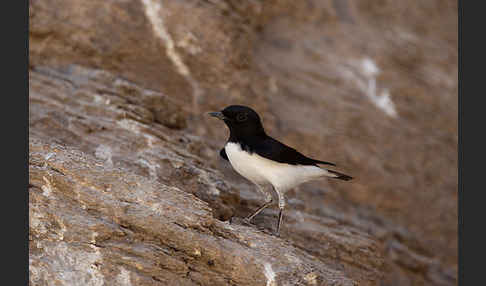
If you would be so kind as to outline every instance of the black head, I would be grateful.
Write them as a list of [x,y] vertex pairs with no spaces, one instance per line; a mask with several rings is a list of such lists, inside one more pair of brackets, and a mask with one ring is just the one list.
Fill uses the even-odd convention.
[[208,114],[222,120],[223,120],[230,130],[230,139],[240,139],[246,137],[254,136],[265,135],[265,134],[259,115],[252,109],[246,106],[236,105],[232,105],[227,107],[220,112],[212,112]]

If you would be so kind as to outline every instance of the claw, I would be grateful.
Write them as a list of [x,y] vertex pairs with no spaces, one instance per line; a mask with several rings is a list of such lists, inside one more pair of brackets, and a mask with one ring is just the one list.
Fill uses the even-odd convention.
[[242,221],[246,224],[251,225],[251,218],[247,217],[245,219],[244,217]]

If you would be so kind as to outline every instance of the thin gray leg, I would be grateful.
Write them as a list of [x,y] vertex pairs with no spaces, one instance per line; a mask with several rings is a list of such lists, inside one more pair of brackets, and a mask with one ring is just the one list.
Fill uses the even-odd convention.
[[276,236],[280,236],[280,228],[282,223],[283,217],[283,208],[280,208],[278,221],[277,230],[275,234]]
[[245,219],[249,222],[257,215],[263,210],[267,207],[273,203],[273,201],[272,201],[264,203],[262,206],[261,206],[252,214],[246,217]]
[[283,210],[285,206],[285,198],[283,192],[277,189],[275,189],[278,195],[278,203],[280,211],[279,212],[279,216],[278,221],[277,230],[275,234],[276,236],[280,236],[280,228],[282,224],[283,218]]
[[265,203],[261,206],[252,214],[246,217],[245,220],[247,220],[247,222],[249,222],[257,215],[267,207],[273,203],[273,200],[271,194],[267,193],[264,188],[265,187],[261,186],[257,185],[257,189],[263,194],[266,196]]

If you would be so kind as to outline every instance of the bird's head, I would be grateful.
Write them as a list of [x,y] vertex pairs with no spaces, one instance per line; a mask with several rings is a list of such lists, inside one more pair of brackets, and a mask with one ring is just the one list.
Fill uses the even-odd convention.
[[265,134],[259,115],[252,109],[246,106],[238,105],[232,105],[225,108],[219,112],[210,112],[209,115],[210,115],[224,121],[230,130],[232,136],[249,136],[256,135]]

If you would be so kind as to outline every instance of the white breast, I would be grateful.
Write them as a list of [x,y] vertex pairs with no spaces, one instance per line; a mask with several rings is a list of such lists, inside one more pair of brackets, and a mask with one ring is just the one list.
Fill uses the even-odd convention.
[[283,192],[284,192],[304,182],[316,179],[329,173],[324,169],[315,166],[293,165],[283,163],[279,163],[265,158],[255,153],[251,154],[243,150],[239,144],[231,142],[228,142],[225,147],[225,151],[232,166],[239,174],[256,184],[270,183],[276,188]]

